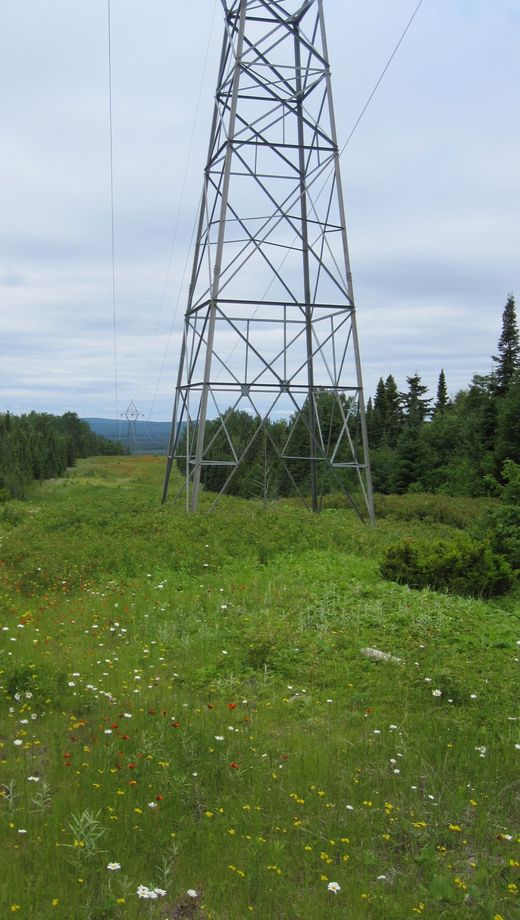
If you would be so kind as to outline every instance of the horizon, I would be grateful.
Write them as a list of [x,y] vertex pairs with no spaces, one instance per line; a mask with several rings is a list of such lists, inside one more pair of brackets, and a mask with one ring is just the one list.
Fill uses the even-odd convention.
[[[171,417],[191,258],[190,237],[202,185],[222,32],[220,0],[201,0],[199,16],[186,7],[153,0],[153,16],[144,16],[140,0],[112,0],[112,79],[114,195],[115,316],[112,301],[107,7],[104,0],[83,7],[56,0],[49,8],[28,0],[6,6],[0,38],[0,71],[6,91],[0,100],[4,141],[0,153],[3,225],[0,229],[0,335],[2,343],[1,408],[9,406],[14,415],[36,410],[117,419],[132,399],[150,422]],[[515,0],[471,4],[464,0],[440,0],[435,4],[423,3],[341,159],[365,395],[373,397],[379,376],[393,375],[402,391],[406,377],[417,372],[432,394],[443,367],[450,396],[469,386],[473,374],[489,374],[508,292],[520,290],[520,230],[518,219],[520,120],[511,88],[520,84],[520,9]],[[362,6],[327,0],[325,9],[339,144],[345,143],[415,8],[417,0],[369,0]]]
[[[8,407],[0,410],[0,414],[7,413],[14,415],[21,415],[36,412],[60,416],[69,412],[73,412],[82,420],[91,420],[110,421],[116,423],[127,424],[128,420],[123,411],[117,419],[112,415],[98,415],[80,412],[72,407],[67,408],[62,411],[55,411],[44,408],[30,408],[15,412]],[[470,381],[453,393],[448,386],[448,396],[451,402],[459,393],[467,391],[471,387],[473,376],[489,376],[492,372],[492,367],[488,374],[481,374],[475,371]],[[172,424],[171,414],[170,417],[162,419],[146,417],[135,419],[135,423],[148,424]],[[394,374],[390,373],[382,373],[380,379],[386,380],[389,375],[393,376],[396,381],[399,393],[406,393],[405,389],[401,387]],[[374,399],[376,392],[375,386],[374,391],[368,394],[364,390],[365,407],[370,399]],[[434,397],[437,389],[438,377],[433,387],[428,386],[427,392]],[[419,374],[422,384],[425,379]],[[415,376],[410,372],[407,377]],[[439,376],[443,369],[439,369]]]

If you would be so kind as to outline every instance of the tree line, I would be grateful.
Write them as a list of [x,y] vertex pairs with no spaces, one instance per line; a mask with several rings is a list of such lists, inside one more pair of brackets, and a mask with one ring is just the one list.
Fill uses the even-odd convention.
[[68,412],[61,416],[33,412],[19,417],[8,412],[0,414],[0,501],[10,498],[24,498],[28,484],[34,480],[42,480],[63,475],[67,468],[73,466],[76,459],[101,454],[122,454],[124,450],[121,444],[114,442],[94,433],[86,422],[79,419],[76,413]]
[[399,392],[392,374],[379,381],[374,399],[368,401],[367,422],[375,490],[388,493],[402,493],[410,490],[435,492],[476,497],[487,494],[495,488],[506,459],[520,463],[520,340],[513,294],[508,297],[502,316],[502,329],[490,375],[474,375],[469,387],[450,399],[444,371],[440,372],[435,400],[427,395],[427,389],[417,374],[407,378],[407,392]]
[[[418,373],[407,377],[407,389],[401,393],[392,374],[380,379],[373,399],[367,400],[366,417],[374,490],[384,493],[423,491],[476,497],[492,493],[500,486],[503,467],[508,459],[520,465],[520,341],[514,296],[510,293],[502,317],[502,328],[490,375],[475,375],[469,387],[450,398],[444,370],[440,371],[435,398],[429,394]],[[225,485],[230,494],[267,500],[310,492],[309,430],[305,409],[291,418],[261,423],[260,419],[246,412],[230,409],[225,415],[225,429],[219,419],[208,422],[206,430],[208,449],[201,479],[207,489],[218,493]],[[18,417],[8,413],[0,414],[0,500],[24,497],[28,483],[61,475],[79,458],[102,454],[124,454],[123,446],[94,433],[73,411],[60,416],[34,412]],[[330,444],[336,443],[351,408],[348,397],[322,391],[315,394],[315,410],[322,433],[326,431]],[[338,484],[335,473],[318,464],[319,492],[336,492]],[[245,461],[237,468],[210,463],[230,453],[231,442],[238,457],[248,447]],[[360,449],[361,434],[358,415],[351,413],[348,434],[355,448]],[[334,461],[350,460],[349,442],[345,438]],[[184,475],[186,463],[179,457],[179,469]]]
[[[502,317],[502,328],[490,375],[474,375],[469,387],[450,398],[444,369],[440,372],[435,396],[430,396],[418,373],[408,377],[406,391],[400,391],[392,374],[379,380],[374,397],[367,400],[366,417],[374,490],[384,493],[403,493],[409,491],[443,492],[448,494],[476,497],[492,492],[500,481],[505,460],[520,463],[520,341],[514,297],[510,293]],[[234,471],[225,490],[230,494],[267,499],[289,496],[299,491],[308,492],[310,485],[310,463],[302,459],[285,462],[279,458],[282,445],[290,443],[289,454],[303,459],[309,452],[309,429],[301,413],[287,420],[267,421],[262,427],[260,420],[246,412],[230,409],[225,415],[225,431],[219,420],[208,422],[205,459],[210,462],[203,467],[202,480],[208,490],[219,492]],[[321,392],[315,396],[321,431],[328,431],[332,444],[343,423],[343,413],[348,410],[348,398],[340,407],[337,395]],[[250,444],[245,461],[237,469],[211,464],[211,460],[228,454],[231,441],[238,456]],[[335,491],[334,473],[320,471],[322,492]],[[354,445],[360,446],[359,418],[352,416],[350,434]],[[184,460],[179,459],[179,470],[185,474]]]

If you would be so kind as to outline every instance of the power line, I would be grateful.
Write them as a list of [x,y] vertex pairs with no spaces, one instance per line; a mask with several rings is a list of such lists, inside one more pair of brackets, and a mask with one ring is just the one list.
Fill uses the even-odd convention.
[[416,16],[424,0],[419,1],[406,26],[402,34],[370,94],[358,117],[345,142],[338,155],[341,156],[345,150],[356,130],[371,102],[377,90],[392,62]]
[[[208,56],[217,2],[215,2],[197,101],[179,202],[169,254],[168,265],[162,292],[159,315],[156,330],[158,328],[165,301],[174,248],[176,240],[188,169],[193,145],[195,126],[200,104],[201,94]],[[114,371],[116,402],[116,418],[117,416],[117,346],[116,323],[114,215],[113,168],[112,116],[111,40],[110,25],[110,0],[108,1],[109,53],[110,134],[111,211],[112,229],[112,267],[114,350]],[[339,153],[340,158],[350,142],[394,59],[424,1],[419,0],[401,35],[360,112]],[[161,382],[173,332],[173,328],[179,304],[194,233],[191,239],[171,323],[168,337],[151,406],[147,417],[151,418]],[[317,201],[327,183],[327,178],[315,199]],[[279,267],[282,267],[287,257],[287,252]],[[267,296],[271,283],[266,290],[263,300]],[[234,347],[229,356],[234,352]],[[318,179],[318,174],[314,181]]]
[[[339,157],[341,157],[351,140],[389,68],[401,45],[415,18],[424,0],[419,0],[399,39],[385,65],[351,130],[348,135],[346,140],[339,152]],[[327,185],[334,170],[334,165],[324,180],[324,181],[315,198],[315,203],[318,201]],[[295,206],[300,198],[307,193],[311,185],[318,180],[324,173],[318,173],[315,177],[300,194],[294,202]],[[273,277],[266,289],[260,302],[264,301],[275,279]],[[291,250],[289,248],[279,265],[277,271],[281,270]],[[226,362],[231,358],[238,344],[235,344],[226,358]],[[296,233],[290,248],[292,248],[299,237]],[[260,308],[260,303],[251,316],[252,320]]]
[[[172,239],[170,246],[168,263],[165,280],[163,286],[158,319],[157,321],[155,339],[156,339],[165,301],[180,218],[181,209],[184,201],[184,195],[188,172],[191,162],[191,157],[200,104],[206,71],[218,0],[215,0],[209,31],[196,104],[195,108],[183,177]],[[188,262],[187,257],[185,264],[172,319],[154,396],[147,416],[151,418],[160,386],[171,339],[174,324],[178,308]],[[193,231],[188,252],[188,256],[190,251],[194,233]],[[155,340],[151,350],[155,349]]]
[[173,328],[183,288],[194,238],[198,221],[198,215],[196,214],[192,229],[190,241],[187,249],[183,272],[178,292],[174,310],[170,325],[168,337],[162,360],[161,366],[157,383],[149,414],[150,420],[154,408],[166,361],[173,332]]
[[114,182],[113,159],[113,128],[112,105],[112,62],[111,39],[111,0],[107,0],[108,36],[108,79],[109,101],[109,137],[110,159],[110,191],[111,213],[111,246],[112,268],[112,292],[113,346],[115,409],[115,418],[119,418],[118,405],[118,378],[117,355],[117,329],[116,306],[115,261],[114,205]]

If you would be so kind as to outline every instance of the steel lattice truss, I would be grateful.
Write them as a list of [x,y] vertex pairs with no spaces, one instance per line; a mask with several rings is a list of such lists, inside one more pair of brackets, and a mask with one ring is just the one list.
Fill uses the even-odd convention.
[[[290,417],[285,444],[272,445],[290,473],[293,460],[309,462],[313,509],[318,511],[321,475],[325,468],[337,488],[345,491],[360,514],[373,516],[361,374],[322,0],[223,0],[225,29],[174,406],[172,430],[164,493],[165,499],[172,462],[180,457],[185,459],[187,508],[197,509],[201,473],[208,464],[228,467],[226,486],[271,418]],[[248,444],[238,447],[227,424],[230,409],[249,411],[261,421]],[[294,453],[296,422],[307,431],[305,450]],[[217,431],[208,436],[207,420],[219,419]],[[327,423],[319,413],[326,393]],[[331,400],[337,421],[330,424]]]
[[121,418],[125,417],[127,421],[127,442],[128,452],[132,454],[132,446],[136,452],[137,446],[137,441],[136,422],[144,415],[136,408],[133,398],[124,413],[121,413]]

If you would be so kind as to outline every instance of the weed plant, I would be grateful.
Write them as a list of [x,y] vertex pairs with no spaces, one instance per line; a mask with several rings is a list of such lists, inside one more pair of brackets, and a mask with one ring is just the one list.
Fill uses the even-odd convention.
[[[0,915],[48,920],[116,920],[120,918],[190,918],[286,920],[401,920],[406,917],[512,920],[518,915],[520,726],[518,704],[520,621],[517,595],[491,602],[385,583],[378,571],[387,546],[405,538],[448,539],[455,533],[447,521],[387,516],[372,530],[346,509],[331,508],[316,516],[283,501],[268,507],[228,498],[210,515],[189,516],[179,507],[158,508],[162,460],[130,457],[82,461],[69,479],[34,488],[30,499],[0,521],[0,784]],[[401,660],[378,661],[361,652],[371,647]]]

